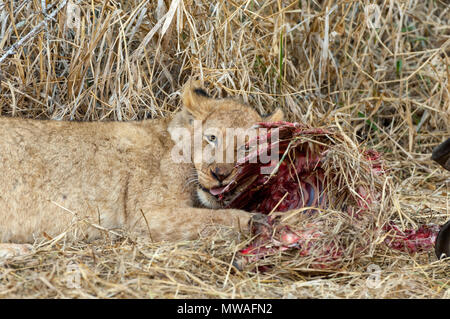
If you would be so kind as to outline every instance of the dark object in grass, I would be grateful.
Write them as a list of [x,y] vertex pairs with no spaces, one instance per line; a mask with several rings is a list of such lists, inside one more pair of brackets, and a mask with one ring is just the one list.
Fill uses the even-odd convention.
[[447,222],[447,223],[442,226],[436,240],[435,249],[436,256],[440,259],[446,257],[450,257],[450,221]]
[[450,138],[448,138],[448,139],[433,149],[432,155],[432,159],[441,165],[446,169],[450,171]]

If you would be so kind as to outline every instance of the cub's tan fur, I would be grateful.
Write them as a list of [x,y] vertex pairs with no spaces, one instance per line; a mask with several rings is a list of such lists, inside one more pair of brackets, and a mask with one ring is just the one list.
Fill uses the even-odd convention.
[[[170,135],[178,126],[192,130],[193,120],[201,121],[205,129],[209,127],[216,127],[220,129],[241,127],[248,128],[263,119],[252,108],[232,99],[212,99],[205,95],[198,82],[190,81],[185,87],[182,98],[184,107],[173,119],[146,120],[139,122],[99,122],[95,123],[44,121],[10,118],[0,118],[0,243],[29,243],[45,234],[55,236],[68,229],[76,216],[107,229],[119,228],[148,233],[154,241],[193,239],[214,224],[233,226],[245,232],[249,230],[250,214],[241,210],[222,209],[208,190],[219,185],[225,185],[234,174],[233,164],[208,163],[175,163],[170,153],[174,145]],[[98,229],[85,223],[87,227],[79,232],[92,238],[98,236]],[[283,113],[277,112],[269,120],[280,120]],[[218,180],[213,173],[221,174],[222,180]],[[200,202],[203,207],[195,207],[195,202]]]

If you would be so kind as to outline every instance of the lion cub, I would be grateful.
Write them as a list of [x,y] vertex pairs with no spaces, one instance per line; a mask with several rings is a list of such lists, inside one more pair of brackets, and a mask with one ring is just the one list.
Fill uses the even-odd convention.
[[[172,241],[194,239],[215,224],[231,226],[248,233],[251,214],[241,210],[225,209],[213,194],[228,184],[236,172],[233,163],[220,163],[207,156],[198,159],[194,150],[188,161],[177,161],[174,150],[180,130],[194,138],[194,126],[201,123],[200,142],[203,148],[215,148],[219,143],[219,134],[207,133],[212,128],[225,134],[227,128],[249,128],[259,121],[282,121],[283,113],[279,110],[264,120],[253,108],[233,99],[214,99],[209,97],[197,81],[188,81],[182,93],[183,109],[171,119],[146,120],[138,122],[75,122],[45,121],[11,118],[0,118],[0,188],[0,243],[31,243],[45,233],[53,237],[68,230],[73,222],[81,219],[87,221],[82,228],[76,227],[78,234],[94,238],[99,235],[99,229],[122,229],[148,233],[153,241]],[[20,251],[20,245],[1,244],[4,253]],[[68,236],[77,235],[72,230]]]

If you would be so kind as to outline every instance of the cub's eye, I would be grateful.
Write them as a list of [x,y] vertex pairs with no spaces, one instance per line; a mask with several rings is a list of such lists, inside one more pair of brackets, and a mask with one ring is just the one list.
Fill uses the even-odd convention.
[[209,142],[216,142],[217,138],[215,135],[207,135],[206,137]]

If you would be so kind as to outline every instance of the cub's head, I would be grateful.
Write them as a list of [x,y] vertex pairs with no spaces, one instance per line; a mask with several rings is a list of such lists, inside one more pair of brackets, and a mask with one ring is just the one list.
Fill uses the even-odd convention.
[[[180,143],[179,137],[175,140],[173,132],[174,128],[184,128],[186,132],[189,132],[191,145],[190,152],[190,159],[194,165],[196,173],[197,188],[196,192],[199,200],[205,207],[218,208],[224,205],[224,202],[218,200],[217,194],[232,181],[237,172],[235,167],[239,150],[243,145],[239,141],[240,137],[245,136],[251,127],[260,122],[270,122],[283,120],[283,112],[278,110],[268,117],[262,117],[254,109],[235,99],[230,98],[222,99],[216,99],[209,97],[199,81],[190,80],[185,85],[182,95],[183,108],[175,117],[168,128],[175,142]],[[232,197],[233,191],[226,195]]]

